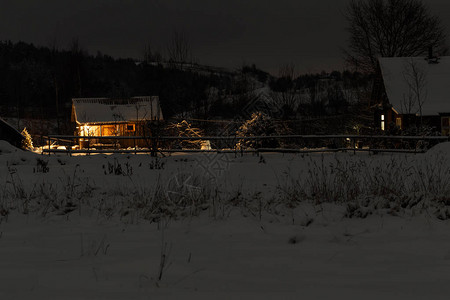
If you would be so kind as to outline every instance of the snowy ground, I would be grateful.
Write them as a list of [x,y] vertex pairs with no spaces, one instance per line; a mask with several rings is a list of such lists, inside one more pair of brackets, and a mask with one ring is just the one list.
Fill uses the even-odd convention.
[[442,144],[423,155],[366,155],[337,154],[240,156],[228,155],[176,155],[156,160],[145,155],[94,155],[85,157],[45,156],[18,151],[0,142],[0,258],[0,299],[211,299],[381,299],[447,299],[450,292],[450,228],[448,207],[450,200],[448,144]]

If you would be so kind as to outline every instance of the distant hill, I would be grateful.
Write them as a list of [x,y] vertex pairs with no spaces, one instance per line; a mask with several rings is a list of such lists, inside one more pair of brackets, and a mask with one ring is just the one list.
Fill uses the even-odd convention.
[[210,85],[220,88],[223,77],[232,77],[234,72],[220,68],[204,66],[196,64],[185,64],[181,70],[170,63],[151,64],[147,63],[138,63],[131,59],[116,59],[100,53],[96,55],[89,55],[78,47],[67,50],[51,49],[47,47],[39,47],[22,42],[14,43],[8,42],[0,42],[0,111],[1,115],[28,117],[45,118],[57,115],[63,119],[71,116],[67,112],[70,107],[71,97],[108,97],[117,98],[141,95],[156,95],[160,96],[164,112],[168,117],[181,111],[197,102],[205,99],[205,92]]
[[253,65],[247,66],[234,70],[194,63],[169,62],[162,60],[155,62],[138,62],[132,59],[117,59],[99,52],[95,55],[87,54],[76,41],[67,49],[40,47],[23,42],[2,41],[0,45],[0,116],[21,119],[55,120],[60,133],[70,133],[70,119],[71,99],[79,97],[95,97],[126,98],[134,96],[151,95],[159,95],[164,119],[188,117],[205,120],[216,119],[234,119],[238,116],[249,116],[251,112],[261,109],[261,98],[266,105],[280,108],[283,113],[276,116],[285,119],[294,119],[302,117],[342,114],[347,112],[349,105],[360,100],[362,91],[370,86],[371,78],[362,74],[351,72],[338,72],[292,76],[283,76],[275,77]]

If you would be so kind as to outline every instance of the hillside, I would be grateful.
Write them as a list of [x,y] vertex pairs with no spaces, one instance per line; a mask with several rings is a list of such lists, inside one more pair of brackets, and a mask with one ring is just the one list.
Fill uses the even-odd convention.
[[[51,119],[55,127],[48,126],[46,130],[31,128],[32,134],[71,133],[70,118],[71,99],[75,97],[98,97],[121,98],[142,95],[159,95],[164,116],[166,120],[173,118],[179,119],[188,118],[206,120],[213,120],[247,118],[254,112],[269,106],[278,113],[274,117],[285,120],[297,120],[314,117],[344,115],[350,113],[354,115],[359,103],[365,102],[371,86],[371,77],[349,71],[301,75],[280,72],[278,78],[259,69],[254,65],[242,67],[234,71],[221,68],[190,63],[154,62],[137,62],[131,59],[118,59],[99,53],[92,55],[85,52],[75,40],[67,49],[40,47],[22,42],[0,42],[0,116],[7,118],[38,120],[42,123]],[[311,128],[325,126],[317,124]],[[260,97],[262,90],[265,94]]]

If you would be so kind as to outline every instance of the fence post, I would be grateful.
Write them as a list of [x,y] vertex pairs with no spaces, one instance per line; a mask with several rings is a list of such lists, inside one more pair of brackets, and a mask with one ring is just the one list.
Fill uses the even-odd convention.
[[356,139],[352,137],[353,145],[354,156],[356,153]]
[[155,143],[157,143],[157,139],[156,141],[155,138],[152,136],[150,136],[150,138],[151,144],[150,142],[151,148],[151,157],[156,157]]

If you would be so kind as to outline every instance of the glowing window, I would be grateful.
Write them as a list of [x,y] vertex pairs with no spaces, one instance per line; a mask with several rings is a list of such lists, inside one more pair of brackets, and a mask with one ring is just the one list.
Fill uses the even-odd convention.
[[441,122],[441,131],[442,135],[446,135],[445,136],[449,135],[450,129],[450,117],[442,117]]
[[127,124],[126,126],[126,130],[129,131],[135,131],[135,124]]
[[100,131],[100,126],[88,125],[84,125],[80,127],[79,128],[79,135],[82,136],[95,136],[99,135]]
[[103,125],[102,128],[102,135],[105,136],[115,136],[117,131],[116,130],[116,126],[114,125]]

